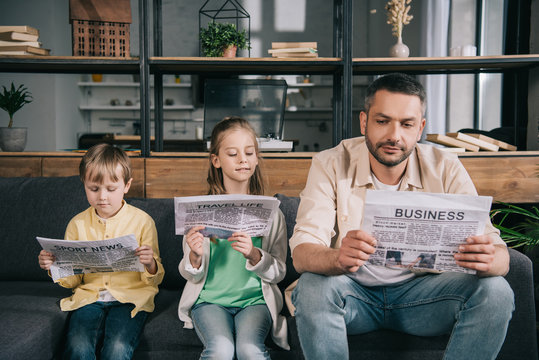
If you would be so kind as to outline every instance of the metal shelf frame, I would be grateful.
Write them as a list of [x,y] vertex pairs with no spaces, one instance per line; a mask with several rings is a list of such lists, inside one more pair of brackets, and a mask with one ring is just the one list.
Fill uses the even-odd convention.
[[[539,67],[539,55],[517,55],[429,58],[352,58],[353,10],[353,0],[333,0],[333,57],[300,60],[264,58],[237,58],[231,59],[192,57],[162,57],[162,0],[138,0],[140,57],[118,58],[62,56],[0,56],[0,72],[88,74],[94,73],[115,74],[140,74],[141,157],[151,157],[150,140],[150,77],[154,76],[155,130],[155,152],[163,152],[163,74],[206,74],[217,75],[222,74],[279,75],[294,74],[301,75],[316,74],[333,76],[333,138],[335,145],[343,139],[352,137],[352,107],[353,77],[363,75],[375,75],[398,71],[410,74],[460,74],[503,73],[509,78],[516,78],[515,82],[527,82],[530,77],[530,73]],[[508,110],[516,120],[525,117],[528,122],[536,118],[536,113],[528,113],[528,109],[521,104],[526,101],[516,99]],[[520,98],[529,96],[527,88],[518,85],[518,93]],[[151,34],[149,21],[153,19],[153,54],[150,55]]]

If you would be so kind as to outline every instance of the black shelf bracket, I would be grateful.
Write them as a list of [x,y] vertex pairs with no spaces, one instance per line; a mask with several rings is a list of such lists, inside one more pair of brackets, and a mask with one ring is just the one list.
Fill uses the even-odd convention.
[[[155,127],[154,132],[155,136],[154,151],[158,152],[162,152],[164,147],[164,122],[163,99],[163,74],[160,72],[154,72],[154,125]],[[158,57],[163,55],[162,46],[162,4],[161,0],[153,0],[153,24],[154,40],[153,44],[154,50],[153,55]]]
[[150,153],[150,115],[150,97],[147,95],[150,94],[150,83],[149,60],[149,42],[150,36],[148,10],[148,2],[145,0],[139,0],[139,13],[140,15],[139,24],[140,64],[139,62],[140,82],[140,109],[141,131],[141,157],[149,157]]

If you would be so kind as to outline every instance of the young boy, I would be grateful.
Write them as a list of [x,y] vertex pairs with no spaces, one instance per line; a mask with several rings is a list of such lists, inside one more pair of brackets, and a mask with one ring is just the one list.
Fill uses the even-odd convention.
[[[64,358],[73,359],[95,358],[95,353],[101,353],[101,359],[130,359],[136,347],[148,312],[152,312],[154,308],[154,299],[164,275],[164,269],[160,262],[156,230],[154,222],[148,214],[126,203],[122,198],[128,191],[132,181],[130,160],[122,150],[107,144],[100,144],[89,149],[82,159],[79,167],[80,177],[84,184],[86,195],[91,207],[73,218],[68,224],[64,239],[73,240],[102,240],[130,234],[134,234],[140,246],[136,250],[136,254],[145,268],[144,272],[123,272],[95,273],[71,276],[57,280],[61,286],[74,289],[72,296],[61,300],[60,306],[63,311],[71,311]],[[53,254],[42,250],[38,256],[41,269],[49,270],[54,260]],[[96,348],[102,338],[101,350]]]

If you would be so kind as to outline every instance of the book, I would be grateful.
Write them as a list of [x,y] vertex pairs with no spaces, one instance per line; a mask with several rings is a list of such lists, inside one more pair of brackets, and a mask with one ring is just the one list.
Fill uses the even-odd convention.
[[0,46],[18,46],[22,45],[29,46],[37,47],[41,47],[41,43],[37,41],[10,41],[0,40]]
[[51,50],[47,49],[30,46],[0,46],[0,54],[4,54],[5,55],[9,54],[16,55],[12,52],[24,52],[35,55],[49,55]]
[[316,53],[291,53],[288,52],[284,53],[280,53],[272,54],[272,57],[279,58],[314,58],[318,57],[318,54]]
[[299,53],[317,53],[317,50],[313,48],[303,47],[301,48],[290,48],[276,49],[272,49],[268,50],[268,53],[272,54],[279,53],[292,53],[290,52]]
[[479,148],[484,150],[491,151],[498,151],[499,147],[496,145],[474,137],[468,135],[463,133],[457,132],[455,133],[447,133],[446,135],[453,138],[464,141],[471,144],[479,146]]
[[39,37],[38,35],[29,34],[25,33],[10,31],[6,32],[0,32],[0,40],[11,41],[37,41]]
[[26,51],[22,51],[22,50],[20,51],[0,51],[0,56],[7,55],[35,55],[37,54],[30,53]]
[[474,145],[442,134],[427,134],[426,140],[428,141],[451,147],[461,147],[469,151],[473,151],[475,152],[479,151],[479,146]]
[[37,29],[30,26],[24,25],[0,25],[0,32],[8,32],[15,31],[13,32],[25,33],[35,35],[39,35],[39,31]]
[[445,147],[441,148],[438,148],[444,151],[455,153],[461,153],[466,151],[466,149],[458,147]]
[[272,42],[272,49],[276,49],[297,48],[312,48],[316,49],[317,47],[317,42]]
[[467,133],[465,134],[491,143],[496,145],[501,149],[507,150],[510,151],[517,151],[517,147],[511,144],[498,140],[482,134],[471,133]]

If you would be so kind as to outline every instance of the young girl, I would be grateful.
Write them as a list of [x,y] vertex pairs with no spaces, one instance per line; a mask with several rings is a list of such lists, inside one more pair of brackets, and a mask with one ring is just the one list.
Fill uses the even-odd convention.
[[[286,319],[279,314],[282,308],[282,295],[276,284],[284,278],[286,269],[285,262],[287,248],[285,219],[279,209],[274,217],[272,227],[267,237],[252,237],[242,232],[237,232],[227,239],[209,240],[199,232],[204,226],[193,227],[184,237],[183,246],[184,255],[179,265],[179,271],[187,281],[179,305],[179,316],[187,328],[194,327],[204,346],[200,359],[233,359],[235,354],[238,359],[270,359],[264,343],[270,328],[274,343],[288,350]],[[261,172],[259,167],[258,148],[255,132],[246,120],[238,117],[227,117],[217,124],[212,132],[208,174],[209,194],[240,194],[263,195],[264,189]]]

